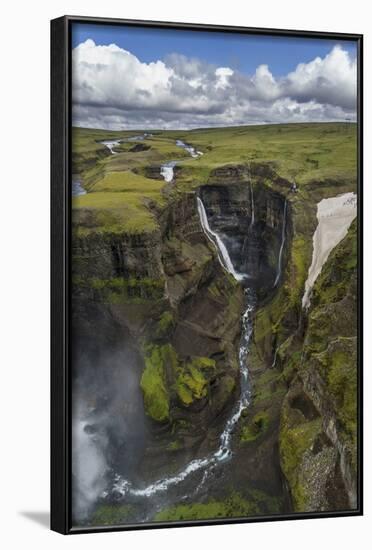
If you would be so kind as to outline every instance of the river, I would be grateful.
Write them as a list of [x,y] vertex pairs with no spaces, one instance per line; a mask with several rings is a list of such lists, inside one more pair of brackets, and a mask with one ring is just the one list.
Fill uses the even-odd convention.
[[[222,464],[231,459],[232,455],[232,435],[236,426],[239,421],[244,410],[249,406],[251,397],[251,389],[248,364],[248,356],[253,326],[253,318],[256,302],[256,297],[253,289],[245,286],[244,290],[245,298],[245,306],[241,321],[241,336],[239,350],[240,394],[238,399],[229,416],[219,437],[219,445],[215,452],[207,456],[190,461],[181,471],[174,475],[163,477],[144,487],[134,487],[130,480],[117,475],[110,492],[117,497],[125,498],[130,495],[136,497],[150,497],[158,493],[163,493],[172,487],[181,483],[194,473],[200,471],[204,475],[198,485],[204,484],[210,473],[217,465]],[[219,260],[224,269],[240,283],[247,279],[245,275],[237,272],[233,265],[227,249],[218,233],[211,229],[203,202],[200,197],[197,197],[197,207],[201,226],[205,235],[215,246]]]
[[[174,169],[177,164],[177,162],[173,160],[165,163],[161,166],[160,172],[165,182],[170,183],[174,180]],[[176,139],[176,146],[181,147],[189,153],[192,158],[198,158],[204,154],[192,146],[186,143],[179,139]]]

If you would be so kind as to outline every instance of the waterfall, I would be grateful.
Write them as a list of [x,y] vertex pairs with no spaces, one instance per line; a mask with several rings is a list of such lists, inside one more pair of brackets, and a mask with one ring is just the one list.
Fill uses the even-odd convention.
[[251,209],[251,217],[250,228],[252,228],[255,222],[255,215],[254,202],[254,198],[252,182],[250,166],[250,162],[248,162],[248,171],[250,186]]
[[276,287],[281,277],[282,271],[282,258],[284,247],[285,241],[286,223],[287,201],[288,200],[285,200],[284,205],[283,217],[282,226],[282,237],[281,244],[279,252],[278,261],[277,273],[276,278],[274,283],[274,287]]
[[214,231],[210,227],[207,215],[205,209],[204,205],[200,197],[197,197],[197,206],[201,224],[203,230],[208,239],[210,240],[216,249],[219,261],[222,267],[228,272],[238,281],[241,281],[246,277],[242,274],[237,272],[234,267],[232,263],[227,249],[220,236]]
[[[170,161],[161,165],[160,173],[166,183],[171,183],[174,178],[174,168],[178,162],[175,161]],[[176,146],[184,148],[193,158],[199,158],[203,153],[197,150],[193,147],[184,143],[184,142],[178,139],[176,141]]]
[[273,361],[271,367],[271,368],[275,368],[276,364],[277,356],[279,348],[279,346],[277,346],[275,350]]
[[113,154],[117,154],[117,152],[113,150],[114,148],[115,147],[119,145],[122,140],[105,140],[100,142],[101,143],[106,147],[108,148],[112,155]]
[[146,139],[148,137],[152,137],[152,134],[148,133],[143,133],[145,134],[137,135],[125,138],[121,138],[117,140],[106,140],[100,141],[100,143],[107,147],[110,150],[111,154],[118,154],[118,152],[114,151],[114,148],[118,146],[120,143],[127,142],[142,141]]
[[255,222],[255,216],[254,201],[253,188],[251,180],[250,181],[250,186],[251,204],[251,220],[250,227],[252,228]]
[[188,145],[181,140],[177,139],[176,141],[176,145],[186,150],[193,158],[197,158],[204,154],[200,151],[198,151],[193,147],[189,145]]
[[174,167],[176,166],[176,162],[175,161],[171,161],[162,165],[160,171],[161,176],[163,177],[165,182],[170,183],[173,181],[174,177]]

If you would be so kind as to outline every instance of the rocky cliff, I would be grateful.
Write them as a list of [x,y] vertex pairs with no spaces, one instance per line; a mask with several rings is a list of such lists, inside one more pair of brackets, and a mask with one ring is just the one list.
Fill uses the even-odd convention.
[[316,283],[309,312],[304,321],[302,340],[293,363],[294,370],[288,393],[285,399],[281,415],[280,446],[282,466],[291,488],[295,510],[338,510],[356,507],[357,453],[356,446],[357,428],[356,424],[357,412],[357,343],[356,339],[357,299],[357,276],[356,223],[354,222],[344,240],[333,250]]

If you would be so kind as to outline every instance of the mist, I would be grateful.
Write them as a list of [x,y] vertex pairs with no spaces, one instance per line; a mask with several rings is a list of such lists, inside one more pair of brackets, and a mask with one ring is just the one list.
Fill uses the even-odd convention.
[[130,475],[143,454],[145,430],[145,417],[140,382],[142,366],[140,357],[125,339],[114,346],[114,351],[110,350],[110,345],[103,342],[78,338],[74,343],[73,365],[72,412],[72,497],[74,522],[89,521],[98,504],[106,495],[105,491],[112,480],[114,473],[126,476]]

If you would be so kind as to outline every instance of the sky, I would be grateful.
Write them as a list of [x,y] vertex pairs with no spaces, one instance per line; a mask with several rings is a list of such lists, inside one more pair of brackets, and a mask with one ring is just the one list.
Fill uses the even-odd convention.
[[73,124],[84,127],[114,129],[184,129],[201,127],[252,124],[299,122],[343,121],[356,119],[356,90],[357,86],[356,43],[351,41],[336,41],[325,39],[267,36],[213,32],[74,23],[72,27],[72,82]]

